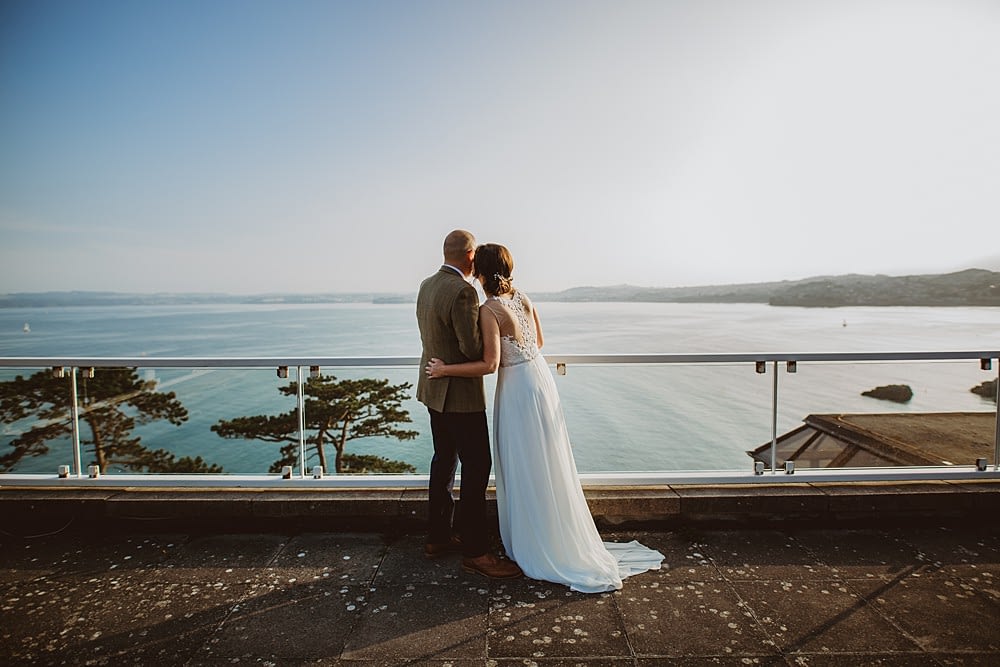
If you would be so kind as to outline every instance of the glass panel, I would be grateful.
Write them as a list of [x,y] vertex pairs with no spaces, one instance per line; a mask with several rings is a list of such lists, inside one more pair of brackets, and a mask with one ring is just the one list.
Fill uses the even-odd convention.
[[[813,443],[795,458],[803,468],[813,465],[840,467],[959,464],[972,466],[978,457],[994,460],[994,437],[995,403],[970,391],[992,375],[981,370],[978,360],[955,361],[834,363],[830,362],[797,363],[797,373],[786,373],[784,364],[779,363],[779,437],[801,426],[813,415],[821,418],[820,431],[831,435]],[[900,388],[904,394],[894,400],[889,389],[885,398],[863,394],[880,388]],[[790,442],[779,441],[778,467],[793,450]],[[757,457],[763,460],[770,454],[760,451]],[[937,413],[962,413],[934,418]],[[905,400],[905,391],[912,392],[912,397]],[[769,445],[768,439],[758,445]]]
[[[300,475],[295,391],[297,368],[290,367],[287,378],[278,378],[274,368],[96,368],[93,379],[78,373],[82,466],[101,462],[104,475],[143,472],[221,472],[225,474],[267,474],[289,464]],[[749,364],[577,364],[556,379],[580,473],[674,471],[750,471],[754,457],[770,464],[773,362],[760,374]],[[933,362],[798,363],[797,373],[786,373],[784,362],[778,364],[778,465],[790,457],[803,467],[899,465],[890,448],[867,447],[837,433],[824,433],[804,424],[811,415],[891,415],[944,412],[976,413],[981,418],[973,448],[931,452],[946,463],[972,465],[978,457],[994,462],[993,432],[994,402],[969,390],[996,376],[980,369],[978,360]],[[73,465],[70,417],[70,378],[53,378],[51,369],[0,369],[7,405],[0,441],[0,461],[8,472],[55,474],[58,465]],[[433,449],[426,408],[414,399],[418,368],[322,368],[322,385],[366,379],[398,387],[402,437],[385,434],[348,440],[340,460],[341,472],[427,472]],[[246,430],[220,435],[221,425],[242,418],[283,416],[287,422],[279,434],[251,438]],[[306,472],[322,463],[315,442],[321,405],[307,410]],[[913,397],[904,404],[861,395],[865,390],[896,384],[912,387]],[[326,436],[323,461],[327,474],[334,474],[339,462],[332,441],[340,432],[332,425]],[[14,408],[18,391],[37,398],[39,404],[20,415]],[[487,405],[492,405],[496,376],[486,377]],[[307,405],[316,400],[307,388]]]
[[[95,368],[93,379],[80,372],[77,377],[82,467],[99,463],[103,474],[182,473],[262,474],[280,471],[282,465],[293,465],[295,475],[301,474],[299,463],[296,367],[289,368],[287,378],[279,378],[275,368]],[[0,441],[0,461],[6,462],[3,472],[55,474],[59,465],[72,465],[73,459],[69,406],[71,401],[70,368],[64,378],[53,378],[51,369],[2,369],[0,379],[10,391],[38,397],[39,406],[27,410],[22,418],[5,420]],[[426,409],[413,398],[415,369],[349,369],[322,369],[322,382],[329,385],[342,380],[369,379],[398,387],[401,412],[391,426],[407,433],[401,438],[385,435],[349,439],[344,446],[344,472],[428,472],[432,448]],[[224,438],[218,430],[221,423],[256,417],[271,417],[270,433],[259,438],[241,437],[261,430],[260,424],[232,430]],[[328,475],[335,471],[337,456],[330,436],[323,447]],[[306,472],[320,463],[316,442],[307,442]],[[306,409],[306,433],[311,438],[317,431]],[[284,416],[282,428],[274,427],[273,420]],[[33,443],[29,446],[18,443],[19,438]],[[313,401],[307,388],[305,399]],[[302,369],[308,381],[309,368]]]
[[[276,369],[143,368],[138,370],[144,380],[156,382],[156,391],[172,393],[187,412],[187,419],[179,426],[164,420],[156,420],[136,429],[145,446],[166,452],[177,460],[201,458],[202,464],[184,472],[221,472],[231,474],[266,474],[271,463],[279,458],[280,444],[239,438],[222,438],[211,430],[220,421],[255,415],[275,416],[296,409],[295,396],[284,396],[277,390],[295,379],[294,368],[287,379],[277,378]],[[111,474],[132,471],[113,467],[105,472]]]
[[70,416],[71,392],[69,375],[60,378],[54,377],[51,369],[27,368],[0,368],[0,392],[3,407],[0,416],[0,472],[56,474],[59,465],[73,466],[72,437],[72,424]]
[[[162,447],[177,457],[202,457],[207,464],[221,466],[225,473],[248,474],[278,473],[284,465],[291,465],[295,476],[300,475],[296,383],[298,379],[296,367],[290,367],[287,378],[279,378],[275,369],[146,369],[146,378],[155,375],[160,388],[174,392],[188,411],[188,420],[180,427],[163,422],[146,425],[142,432],[144,441],[148,438],[152,446]],[[400,406],[410,420],[391,424],[395,429],[417,432],[415,438],[400,439],[390,436],[374,436],[348,440],[344,445],[343,472],[363,472],[371,474],[382,472],[424,472],[429,468],[430,440],[425,408],[413,399],[413,387],[401,387],[399,393],[403,399]],[[337,466],[336,450],[332,440],[340,435],[338,423],[331,423],[324,442],[322,460],[316,442],[318,410],[310,411],[313,384],[333,385],[345,380],[376,380],[396,387],[412,381],[415,371],[394,369],[322,369],[320,379],[309,380],[309,367],[301,369],[306,382],[306,473],[311,474],[312,467],[323,464],[326,474],[334,474]],[[233,424],[244,418],[261,418],[253,424]],[[258,422],[268,416],[272,421],[265,427]],[[231,426],[223,438],[221,427],[227,423]],[[246,437],[255,432],[261,434],[258,438]]]
[[[404,464],[410,468],[402,473],[428,474],[433,448],[428,413],[426,407],[415,399],[417,375],[417,367],[395,368],[322,368],[323,377],[332,376],[338,380],[356,380],[371,379],[385,382],[392,386],[410,385],[403,392],[407,398],[400,404],[410,421],[397,423],[395,428],[417,433],[412,439],[404,439],[388,436],[377,436],[354,439],[345,444],[345,452],[354,455],[386,459],[395,464]],[[369,468],[362,470],[368,474],[397,473],[393,464],[388,471]],[[316,464],[315,455],[311,452],[307,469]],[[343,472],[363,472],[350,467]]]
[[761,441],[770,439],[771,393],[769,377],[755,373],[753,363],[734,365],[712,364],[688,365],[571,365],[564,376],[556,377],[579,472],[750,470],[753,462],[746,452]]

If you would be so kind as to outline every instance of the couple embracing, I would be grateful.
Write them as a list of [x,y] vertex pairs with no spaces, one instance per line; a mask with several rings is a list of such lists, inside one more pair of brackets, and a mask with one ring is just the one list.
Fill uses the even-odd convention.
[[[422,344],[421,370],[416,398],[428,407],[434,447],[429,484],[429,533],[424,555],[431,557],[461,551],[463,569],[493,578],[527,577],[563,584],[577,591],[589,593],[621,589],[623,577],[660,567],[663,555],[636,542],[604,543],[596,529],[580,484],[554,379],[540,351],[544,339],[537,313],[529,298],[512,285],[513,260],[505,247],[495,244],[476,245],[474,236],[465,230],[454,230],[444,240],[444,265],[419,286],[416,311]],[[485,494],[494,460],[491,455],[482,376],[498,371],[493,417],[496,495],[501,537],[507,558],[498,557],[490,549]],[[452,493],[458,462],[462,467],[459,511],[455,517]],[[481,304],[471,279],[479,280],[488,299]]]

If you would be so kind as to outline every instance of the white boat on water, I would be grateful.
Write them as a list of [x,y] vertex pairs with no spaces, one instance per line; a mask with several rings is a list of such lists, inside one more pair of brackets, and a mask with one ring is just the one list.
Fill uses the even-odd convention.
[[23,332],[26,333],[30,333],[31,329],[30,328],[29,323],[25,322],[23,326]]

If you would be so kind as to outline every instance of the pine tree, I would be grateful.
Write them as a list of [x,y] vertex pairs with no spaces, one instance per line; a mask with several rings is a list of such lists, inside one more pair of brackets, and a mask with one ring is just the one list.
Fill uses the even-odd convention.
[[[200,457],[177,457],[165,449],[149,450],[133,432],[135,426],[158,420],[166,420],[178,426],[188,419],[187,412],[174,393],[156,391],[156,380],[140,380],[135,368],[96,368],[93,377],[81,376],[78,380],[81,449],[92,457],[85,465],[96,464],[103,471],[118,469],[136,472],[167,473],[219,473],[223,468],[206,462]],[[70,378],[56,378],[46,369],[25,378],[19,375],[14,380],[0,383],[0,419],[9,425],[32,417],[37,421],[33,426],[8,443],[12,450],[0,457],[0,471],[10,471],[24,458],[46,455],[49,450],[49,442],[72,435]]]
[[[348,441],[371,437],[392,437],[401,440],[413,440],[419,432],[399,428],[395,425],[412,422],[409,413],[401,407],[412,384],[391,385],[386,379],[337,380],[333,375],[307,379],[304,386],[307,457],[316,461],[326,471],[334,470],[338,473],[389,472],[415,472],[415,468],[407,463],[368,455],[355,455],[344,452]],[[280,451],[281,457],[271,465],[270,472],[280,472],[283,466],[298,464],[299,446],[299,425],[297,407],[279,415],[259,415],[222,420],[211,429],[223,438],[241,438],[282,444]],[[278,389],[285,396],[297,397],[298,383],[293,382]],[[335,453],[333,467],[328,466],[327,445],[332,445]]]

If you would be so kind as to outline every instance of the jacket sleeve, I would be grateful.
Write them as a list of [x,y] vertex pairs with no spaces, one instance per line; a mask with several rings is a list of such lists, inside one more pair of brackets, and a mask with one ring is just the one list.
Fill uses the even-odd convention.
[[465,285],[453,303],[451,316],[452,324],[458,340],[460,350],[467,360],[480,360],[483,356],[482,336],[479,325],[479,310],[478,295],[475,289],[470,285]]

